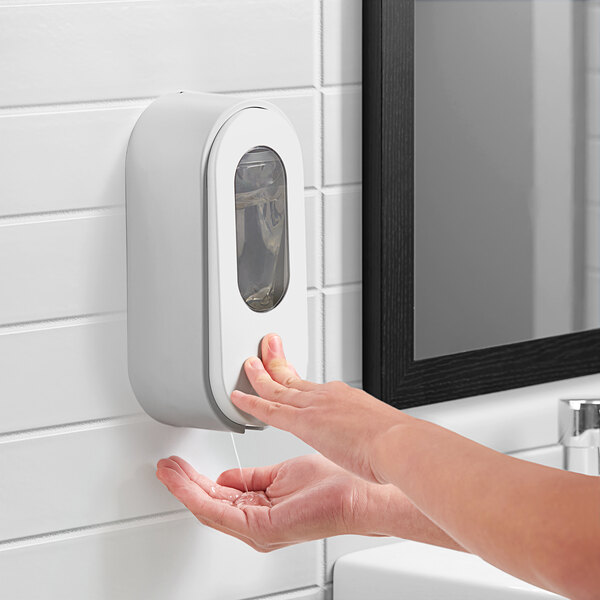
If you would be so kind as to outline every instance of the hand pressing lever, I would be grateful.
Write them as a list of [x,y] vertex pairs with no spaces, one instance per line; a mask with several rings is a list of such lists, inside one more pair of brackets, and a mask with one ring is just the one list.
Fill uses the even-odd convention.
[[395,536],[470,551],[503,570],[529,582],[573,599],[594,600],[600,599],[600,478],[562,471],[509,457],[436,425],[405,414],[361,391],[338,382],[317,384],[302,380],[285,358],[280,338],[272,333],[262,340],[262,361],[255,357],[247,359],[244,368],[257,396],[234,391],[231,400],[238,408],[273,426],[291,432],[321,453],[287,461],[275,466],[245,470],[250,491],[246,495],[238,469],[223,473],[215,485],[177,457],[158,462],[158,477],[203,523],[235,536],[263,552],[297,542],[346,533]]

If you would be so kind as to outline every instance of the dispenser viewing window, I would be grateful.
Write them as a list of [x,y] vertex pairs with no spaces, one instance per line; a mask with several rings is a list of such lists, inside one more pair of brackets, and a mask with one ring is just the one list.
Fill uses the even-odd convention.
[[289,282],[288,238],[287,223],[287,186],[285,168],[279,156],[271,148],[260,146],[251,149],[244,155],[237,166],[235,178],[236,238],[237,248],[237,277],[240,294],[248,306],[255,312],[267,312],[276,307],[285,295]]

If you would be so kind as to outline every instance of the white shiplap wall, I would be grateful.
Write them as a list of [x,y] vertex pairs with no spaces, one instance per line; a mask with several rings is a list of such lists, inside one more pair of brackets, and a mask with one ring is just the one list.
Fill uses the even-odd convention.
[[[297,127],[305,157],[311,380],[341,378],[358,384],[361,378],[360,159],[361,1],[355,0],[0,0],[0,282],[0,596],[13,600],[102,599],[243,599],[275,594],[277,598],[316,600],[329,595],[332,563],[341,553],[383,541],[349,536],[304,544],[266,555],[255,553],[238,541],[198,525],[153,478],[156,459],[177,452],[213,477],[235,460],[226,434],[168,428],[143,416],[129,387],[126,370],[123,178],[126,143],[135,119],[153,97],[177,89],[243,94],[247,91],[278,103]],[[478,398],[412,411],[504,451],[540,446],[555,456],[557,397],[598,388],[598,377]],[[289,435],[272,430],[242,436],[239,449],[245,465],[271,463],[308,450]]]
[[[286,592],[285,598],[320,599],[324,592],[324,542],[312,542],[267,555],[254,552],[238,541],[198,525],[154,478],[154,466],[158,458],[178,452],[213,477],[235,460],[227,434],[170,428],[157,424],[142,414],[129,386],[126,371],[125,300],[124,163],[127,140],[137,117],[155,96],[178,89],[254,95],[271,99],[288,114],[300,134],[305,166],[313,379],[323,378],[322,189],[324,180],[334,181],[341,194],[347,181],[360,182],[360,144],[347,152],[333,136],[348,121],[360,122],[356,104],[360,87],[324,86],[323,71],[338,72],[348,63],[334,47],[326,56],[322,50],[323,5],[319,0],[173,0],[43,2],[0,1],[0,279],[3,283],[0,299],[0,596],[13,599],[251,598]],[[272,430],[243,436],[238,443],[244,464],[266,464],[309,451],[303,444],[286,434]],[[327,28],[341,28],[341,17],[333,12]],[[360,44],[354,40],[354,66],[360,66]],[[331,148],[329,161],[322,160],[324,143]],[[333,100],[324,110],[324,92],[332,93]]]

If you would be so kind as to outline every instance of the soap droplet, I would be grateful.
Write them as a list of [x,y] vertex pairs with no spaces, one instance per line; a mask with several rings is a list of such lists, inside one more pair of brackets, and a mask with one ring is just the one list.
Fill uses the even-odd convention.
[[252,491],[243,494],[237,498],[234,502],[234,506],[240,507],[249,505],[256,506],[266,506],[271,507],[272,503],[271,502],[264,492],[256,492]]

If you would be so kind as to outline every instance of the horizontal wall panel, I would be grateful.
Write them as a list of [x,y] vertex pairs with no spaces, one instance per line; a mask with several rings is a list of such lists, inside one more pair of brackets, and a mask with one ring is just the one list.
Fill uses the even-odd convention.
[[119,321],[82,323],[75,322],[62,326],[7,333],[0,331],[0,363],[2,370],[0,383],[0,433],[106,418],[141,412],[128,382],[126,354],[126,324],[124,318]]
[[321,195],[315,191],[305,194],[305,208],[306,248],[307,288],[317,288],[321,279],[321,241],[322,237],[321,230]]
[[125,154],[130,133],[143,107],[135,107],[13,115],[0,117],[0,157],[3,167],[0,183],[0,214],[5,215],[87,208],[123,204],[125,195],[124,176]]
[[[0,182],[0,216],[121,205],[125,202],[125,154],[130,134],[137,119],[148,102],[133,106],[24,114],[6,114],[0,117],[0,162],[3,166]],[[318,114],[316,93],[293,95],[266,96],[268,100],[281,108],[291,120],[299,136],[304,158],[305,183],[306,187],[316,185],[315,170]]]
[[193,91],[226,91],[263,88],[308,86],[313,84],[317,3],[303,0],[247,0],[176,0],[171,2],[101,2],[0,7],[0,37],[2,44],[0,55],[0,105],[6,106],[136,97],[149,97],[183,89]]
[[335,90],[326,90],[323,94],[323,113],[324,126],[323,135],[324,171],[323,176],[325,185],[335,185],[362,182],[362,99],[360,89],[354,88]]
[[326,290],[324,302],[325,370],[325,381],[342,380],[348,383],[358,382],[362,380],[362,292],[359,286],[347,289]]
[[362,193],[360,189],[352,188],[339,191],[327,191],[324,196],[324,285],[337,285],[360,282],[362,278]]
[[41,541],[21,548],[2,550],[0,545],[0,576],[3,597],[18,600],[46,599],[125,600],[188,600],[192,598],[231,600],[268,594],[314,584],[318,577],[318,558],[319,544],[315,542],[297,545],[266,554],[258,553],[238,540],[200,525],[193,517],[183,516],[157,523],[123,528],[111,528],[106,532],[71,537],[60,541]]
[[323,0],[323,85],[334,85],[360,82],[362,78],[362,0]]
[[[236,464],[229,433],[169,427],[140,417],[141,422],[93,428],[72,432],[57,430],[51,435],[14,440],[10,436],[0,439],[0,471],[2,478],[0,489],[0,505],[2,512],[0,523],[0,540],[29,536],[136,517],[177,509],[181,506],[155,477],[155,464],[161,458],[176,454],[185,458],[200,471],[212,478]],[[307,446],[289,434],[271,428],[235,436],[243,466],[272,464],[289,457],[310,452]]]
[[322,349],[323,345],[322,336],[322,324],[323,298],[322,294],[316,291],[310,291],[307,299],[308,309],[308,324],[309,328],[308,337],[308,347],[309,351],[307,372],[306,377],[307,380],[320,383],[322,380]]
[[82,217],[15,224],[0,224],[0,281],[4,282],[0,307],[0,324],[38,320],[86,314],[124,310],[126,305],[125,290],[125,211],[120,214],[92,217]]

